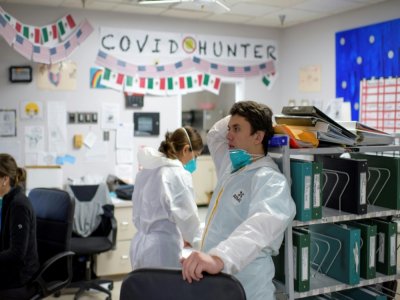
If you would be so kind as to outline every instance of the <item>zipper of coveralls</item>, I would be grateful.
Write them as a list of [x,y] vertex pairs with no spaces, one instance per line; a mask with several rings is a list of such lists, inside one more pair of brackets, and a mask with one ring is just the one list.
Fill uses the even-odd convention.
[[[218,207],[220,198],[224,190],[224,187],[221,187],[221,189],[219,192],[213,207],[211,212],[210,217],[204,230],[202,237],[200,250],[203,251],[203,246],[205,238],[208,232],[208,229],[212,220],[213,220],[215,213]],[[242,168],[231,174],[231,176],[227,179],[225,184],[222,186],[225,186],[230,180],[233,176],[232,175],[236,175],[244,170],[246,166],[242,167]]]

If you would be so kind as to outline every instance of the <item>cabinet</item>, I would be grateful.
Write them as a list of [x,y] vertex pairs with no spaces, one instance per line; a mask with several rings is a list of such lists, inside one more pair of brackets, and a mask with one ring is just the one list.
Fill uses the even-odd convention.
[[[292,230],[296,227],[304,227],[316,224],[334,223],[353,220],[388,217],[400,214],[399,210],[380,207],[372,205],[368,205],[368,213],[360,215],[352,214],[325,207],[323,207],[322,218],[320,219],[308,221],[299,221],[295,220],[285,233],[285,285],[278,284],[278,290],[282,291],[290,299],[302,298],[322,294],[326,294],[352,288],[382,283],[388,281],[396,280],[399,276],[399,271],[394,275],[384,275],[376,272],[376,278],[370,279],[366,279],[360,278],[360,282],[355,285],[349,285],[338,281],[326,275],[315,272],[311,273],[315,276],[310,277],[310,291],[298,292],[294,291],[294,268]],[[400,153],[400,146],[395,145],[383,146],[369,146],[345,148],[340,147],[324,148],[302,149],[290,149],[288,145],[287,137],[282,137],[280,141],[270,149],[271,156],[275,158],[285,176],[291,181],[290,170],[290,157],[302,157],[312,161],[317,155],[330,154],[340,154],[348,152],[373,153],[390,153],[398,156]]]
[[208,205],[209,202],[217,181],[215,167],[211,156],[207,155],[202,155],[197,158],[197,166],[196,171],[192,174],[193,180],[193,184],[195,195],[196,204],[201,205]]
[[117,240],[116,249],[97,255],[95,262],[95,271],[98,276],[106,276],[124,274],[128,273],[132,270],[130,260],[130,247],[131,241],[136,231],[136,230],[132,222],[132,201],[126,201],[115,199],[113,199],[115,217],[117,221]]

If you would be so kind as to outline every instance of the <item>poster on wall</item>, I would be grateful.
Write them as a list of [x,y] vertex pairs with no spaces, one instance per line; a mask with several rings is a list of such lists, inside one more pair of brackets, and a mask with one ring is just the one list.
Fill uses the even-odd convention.
[[299,73],[299,90],[302,92],[320,92],[321,90],[321,66],[319,65],[311,65],[313,66],[308,66],[300,68]]
[[20,118],[22,120],[42,120],[43,118],[43,102],[41,101],[21,101]]
[[[336,97],[340,97],[351,103],[352,116],[352,120],[360,120],[360,95],[362,91],[360,89],[362,80],[368,81],[387,78],[400,78],[400,19],[396,19],[388,21],[348,30],[336,33]],[[384,89],[380,90],[385,93]]]
[[360,96],[360,121],[364,124],[385,132],[392,133],[400,132],[400,78],[381,78],[379,79],[363,80],[360,84],[361,95]]
[[37,88],[44,90],[76,90],[77,67],[76,63],[69,61],[65,61],[65,62],[54,64],[53,65],[39,64],[37,78]]
[[99,68],[93,67],[91,68],[90,69],[90,88],[95,89],[103,89],[107,88],[106,86],[101,84],[101,79],[103,75],[104,71],[102,68]]
[[50,101],[47,105],[47,114],[48,142],[48,146],[49,152],[53,152],[59,154],[65,154],[67,147],[67,127],[66,129],[67,120],[66,103],[59,101]]
[[3,137],[11,137],[16,136],[17,132],[16,131],[16,110],[14,109],[0,109],[0,136]]
[[101,125],[102,123],[102,129],[117,129],[119,123],[120,117],[120,107],[118,104],[112,103],[103,103],[102,106],[102,110],[101,117],[102,115],[102,120]]
[[44,139],[45,133],[44,126],[25,126],[24,131],[26,132],[24,133],[25,139],[25,152],[34,152],[43,151],[45,150]]

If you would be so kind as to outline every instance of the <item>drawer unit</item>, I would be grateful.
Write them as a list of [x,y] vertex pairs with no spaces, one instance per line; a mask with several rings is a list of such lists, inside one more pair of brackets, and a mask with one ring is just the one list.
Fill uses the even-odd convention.
[[136,230],[132,222],[132,201],[124,201],[113,199],[113,203],[115,207],[114,213],[117,223],[117,240],[116,249],[97,255],[95,263],[95,271],[98,276],[105,276],[125,274],[132,272],[129,253],[131,241],[136,231]]

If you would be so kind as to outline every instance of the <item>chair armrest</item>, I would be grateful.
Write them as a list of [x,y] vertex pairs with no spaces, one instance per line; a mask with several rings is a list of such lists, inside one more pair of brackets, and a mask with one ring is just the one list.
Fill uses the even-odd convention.
[[43,277],[43,275],[50,267],[54,265],[54,263],[64,258],[71,259],[75,253],[71,251],[66,251],[57,254],[46,261],[41,267],[32,282],[33,284],[37,284],[40,291],[41,297],[45,297],[52,294],[58,290],[59,285],[65,286],[71,282],[72,276],[72,263],[69,264],[68,269],[68,275],[66,279],[55,283],[56,284],[47,282]]
[[115,217],[113,215],[111,219],[110,218],[111,228],[111,232],[110,230],[109,238],[112,244],[112,250],[114,250],[116,249],[117,237],[117,229],[118,231],[117,221]]

